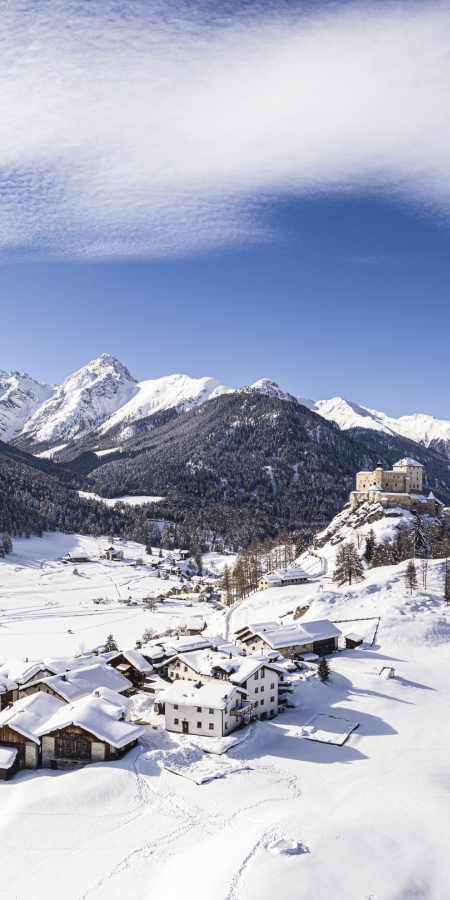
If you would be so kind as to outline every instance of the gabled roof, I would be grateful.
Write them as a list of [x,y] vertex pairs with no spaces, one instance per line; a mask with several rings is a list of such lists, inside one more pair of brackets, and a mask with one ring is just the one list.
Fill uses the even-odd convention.
[[[326,619],[303,623],[302,625],[281,626],[276,623],[262,623],[254,626],[249,626],[250,633],[255,636],[262,638],[273,650],[296,645],[302,645],[339,636],[341,633],[332,622]],[[271,624],[272,628],[266,627]]]
[[123,655],[126,660],[136,669],[141,673],[145,674],[153,672],[153,667],[145,658],[140,651],[135,649],[129,650],[123,650]]
[[38,693],[22,698],[0,713],[0,727],[7,726],[29,740],[39,744],[38,728],[61,708],[67,705],[55,697],[42,692]]
[[42,679],[34,684],[44,684],[51,688],[67,702],[72,702],[88,695],[93,691],[104,687],[114,691],[121,692],[131,687],[130,681],[110,666],[98,664],[92,666],[66,672],[63,676],[57,675]]
[[23,684],[31,680],[39,671],[47,669],[49,668],[41,661],[31,663],[18,659],[14,658],[9,660],[0,667],[0,676],[2,676],[16,682],[18,685]]
[[18,684],[12,680],[9,679],[2,675],[0,675],[0,695],[10,691],[18,688]]
[[36,733],[40,736],[51,733],[53,731],[75,725],[92,734],[100,740],[107,742],[119,749],[135,740],[145,733],[143,727],[124,720],[124,714],[122,698],[111,690],[106,693],[96,692],[77,701],[69,704],[65,704],[58,710],[39,727]]
[[225,682],[221,682],[217,684],[208,683],[198,687],[195,683],[182,680],[178,680],[172,684],[164,694],[164,702],[172,704],[174,703],[182,706],[203,707],[219,709],[225,709],[229,701],[239,692],[243,696],[247,695],[244,689],[233,686]]

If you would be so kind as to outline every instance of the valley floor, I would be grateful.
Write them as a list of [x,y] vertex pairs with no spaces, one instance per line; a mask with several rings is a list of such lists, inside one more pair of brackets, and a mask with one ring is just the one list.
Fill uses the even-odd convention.
[[[28,900],[75,900],[131,897],[135,900],[154,900],[175,894],[187,900],[411,900],[445,900],[450,880],[450,855],[448,851],[448,813],[450,794],[450,616],[441,599],[442,564],[431,562],[428,589],[409,598],[404,589],[401,566],[372,570],[359,586],[337,590],[323,578],[311,585],[255,593],[228,615],[230,633],[244,621],[270,619],[299,605],[310,605],[306,619],[323,618],[357,620],[367,639],[362,649],[331,656],[332,680],[323,686],[314,675],[304,680],[294,675],[293,706],[272,722],[256,722],[224,756],[203,753],[193,738],[166,734],[162,718],[152,717],[141,744],[117,763],[91,765],[77,772],[26,771],[0,786],[0,897]],[[94,563],[78,577],[56,560],[75,540],[92,549],[91,538],[48,536],[15,543],[15,555],[0,561],[0,605],[6,612],[0,619],[0,660],[15,655],[33,657],[75,652],[81,636],[92,647],[112,629],[120,645],[132,645],[153,614],[117,604],[93,610],[91,600],[96,592],[146,594],[155,578],[123,565],[111,571]],[[299,728],[319,711],[359,723],[343,747],[322,744],[299,737]],[[166,768],[184,769],[188,777],[198,763],[215,775],[227,759],[229,773],[199,784]],[[282,837],[299,843],[299,853],[274,854],[269,846]],[[210,610],[210,631],[225,627],[223,615]],[[391,680],[377,674],[387,665],[396,669]],[[139,547],[127,546],[130,557]]]

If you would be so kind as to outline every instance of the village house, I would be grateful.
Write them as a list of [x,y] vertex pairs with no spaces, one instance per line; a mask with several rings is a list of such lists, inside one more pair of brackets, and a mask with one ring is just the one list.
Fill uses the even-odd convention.
[[97,689],[104,687],[122,694],[133,688],[131,682],[122,674],[110,666],[98,663],[93,665],[34,681],[23,686],[18,693],[20,697],[29,696],[38,692],[42,692],[57,698],[65,704],[82,698],[90,694]]
[[136,649],[123,650],[115,654],[108,664],[129,679],[135,687],[139,687],[148,675],[154,671],[152,663],[147,660],[140,650]]
[[100,558],[112,561],[122,560],[124,556],[123,550],[114,548],[112,545],[103,551]]
[[18,699],[21,688],[30,683],[36,680],[54,675],[60,670],[53,662],[34,661],[30,663],[28,660],[23,660],[12,658],[0,666],[0,679],[3,678],[15,682],[17,686],[17,690],[13,690],[13,695],[10,699],[14,701]]
[[268,573],[261,575],[258,581],[258,590],[265,590],[274,587],[281,587],[296,584],[307,583],[310,575],[300,568],[292,568],[290,569],[275,569]]
[[338,639],[341,635],[341,631],[332,623],[328,620],[319,620],[296,625],[282,626],[275,622],[260,623],[243,627],[236,632],[235,637],[237,645],[251,655],[255,653],[263,653],[269,650],[275,650],[284,656],[290,658],[302,659],[305,653],[312,653],[322,657],[338,650]]
[[63,705],[36,730],[42,742],[42,766],[50,768],[74,768],[91,763],[116,760],[137,744],[138,740],[144,733],[144,728],[127,720],[131,705],[131,701],[108,689],[102,689],[73,703]]
[[62,562],[66,564],[82,564],[91,561],[87,554],[81,551],[68,552],[64,558],[63,556]]
[[7,707],[11,703],[18,699],[18,683],[8,679],[4,676],[0,675],[0,711]]
[[251,706],[246,699],[247,695],[245,690],[239,687],[221,683],[213,684],[202,684],[183,681],[176,681],[167,690],[164,695],[165,717],[165,726],[168,731],[214,737],[224,737],[236,728],[245,714],[249,712]]
[[242,687],[246,692],[247,699],[252,708],[247,710],[251,718],[264,720],[269,717],[271,718],[281,711],[282,705],[279,699],[279,685],[283,680],[283,669],[263,658],[239,656],[230,657],[230,655],[209,650],[180,654],[168,663],[168,678],[173,682],[179,680],[198,682],[216,683],[220,680]]
[[20,769],[26,768],[35,769],[39,766],[41,755],[41,743],[37,731],[41,725],[49,719],[63,704],[55,697],[40,693],[35,695],[25,697],[12,704],[0,713],[0,749],[17,749],[18,765]]
[[423,493],[423,467],[421,463],[409,457],[405,457],[392,466],[392,470],[384,470],[380,460],[375,471],[361,471],[356,474],[356,489],[350,493],[351,508],[362,502],[379,503],[386,509],[398,507],[412,512],[415,511],[427,514],[433,517],[440,515],[444,506],[430,491],[427,497]]

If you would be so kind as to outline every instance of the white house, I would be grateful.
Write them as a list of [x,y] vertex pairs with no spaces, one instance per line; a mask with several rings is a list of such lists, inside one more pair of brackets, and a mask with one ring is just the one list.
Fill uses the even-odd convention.
[[289,569],[275,569],[268,573],[261,576],[258,581],[258,590],[264,590],[273,587],[280,587],[309,582],[309,574],[300,568],[291,568]]
[[214,684],[201,684],[181,680],[175,682],[168,688],[163,697],[165,708],[165,727],[169,731],[213,737],[221,737],[227,735],[236,728],[244,714],[249,711],[251,705],[247,701],[247,692],[240,687],[221,682]]
[[170,660],[168,667],[168,677],[173,681],[180,680],[216,684],[218,680],[239,686],[245,690],[248,702],[252,704],[252,708],[249,712],[251,718],[265,719],[274,716],[280,711],[278,694],[279,684],[283,677],[283,669],[264,658],[238,656],[232,657],[228,654],[204,650],[180,655]]

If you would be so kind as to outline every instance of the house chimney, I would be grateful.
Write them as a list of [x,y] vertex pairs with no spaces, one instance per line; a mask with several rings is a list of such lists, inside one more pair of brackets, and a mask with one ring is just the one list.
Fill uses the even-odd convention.
[[100,692],[98,689],[94,691],[94,696],[96,697],[100,697]]
[[92,650],[92,656],[98,656],[98,650],[97,648]]
[[61,680],[65,682],[66,680],[66,676],[65,674],[61,674]]

